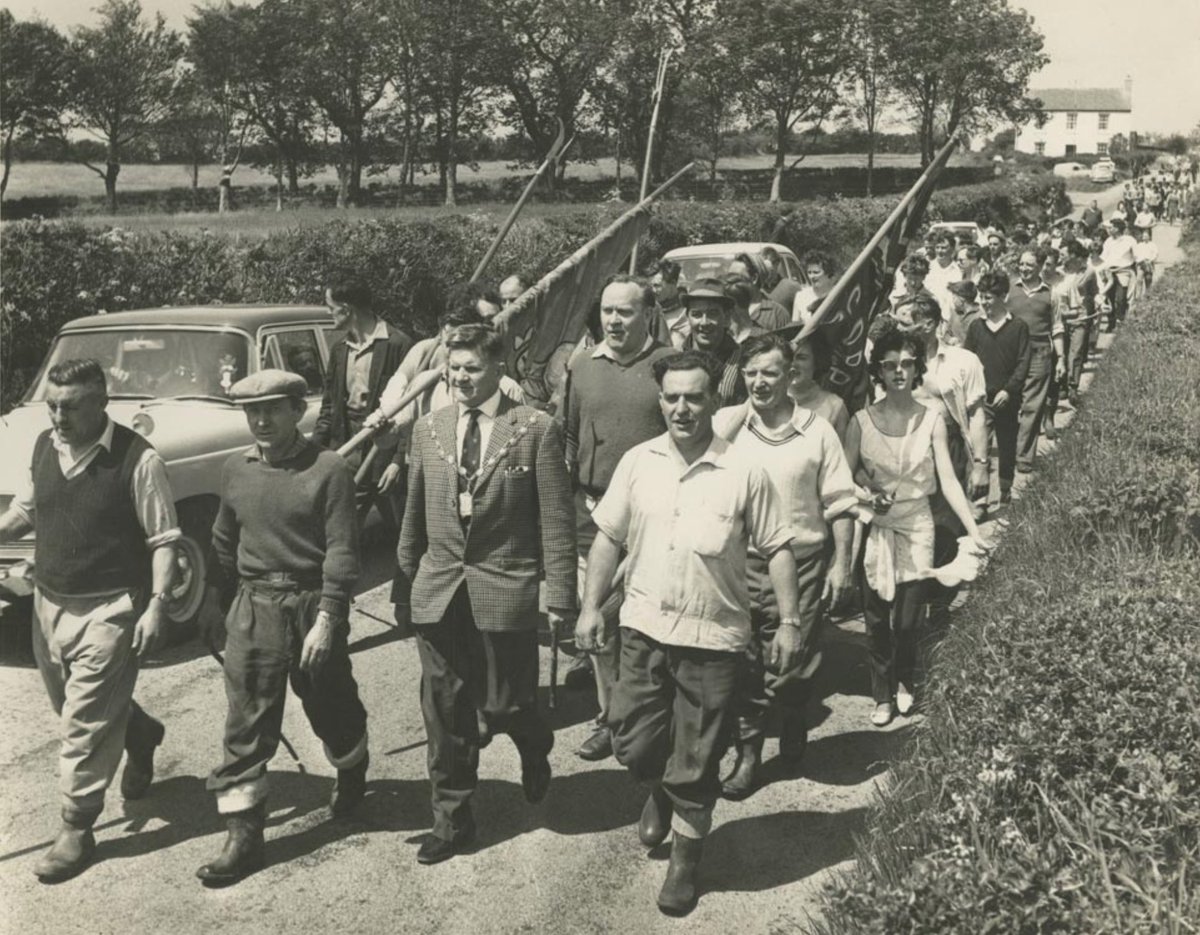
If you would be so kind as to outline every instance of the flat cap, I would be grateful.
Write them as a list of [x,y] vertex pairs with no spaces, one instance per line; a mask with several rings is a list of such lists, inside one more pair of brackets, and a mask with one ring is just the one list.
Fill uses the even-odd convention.
[[264,369],[243,378],[230,387],[229,398],[237,404],[247,404],[291,397],[302,399],[307,395],[308,388],[306,380],[300,375],[279,369]]
[[721,280],[714,278],[699,278],[688,285],[687,292],[681,296],[682,304],[686,307],[691,300],[702,298],[714,299],[726,304],[733,305],[733,298],[727,293],[725,285]]
[[964,280],[950,283],[946,288],[953,294],[961,297],[969,302],[975,302],[978,292],[976,284],[970,280]]

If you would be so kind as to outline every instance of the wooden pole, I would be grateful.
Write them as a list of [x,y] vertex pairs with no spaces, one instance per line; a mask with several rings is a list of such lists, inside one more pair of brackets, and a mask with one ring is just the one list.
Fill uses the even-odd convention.
[[477,282],[490,263],[515,221],[536,185],[550,166],[554,165],[559,155],[565,148],[563,144],[565,133],[565,128],[560,118],[558,124],[558,135],[544,160],[526,186],[517,202],[513,206],[496,236],[471,276],[469,282]]
[[[441,379],[443,372],[439,369],[425,371],[415,377],[405,392],[395,404],[383,410],[385,421],[392,418],[406,406],[416,400]],[[374,436],[382,427],[377,428],[364,427],[337,450],[338,455],[345,457],[357,447]]]
[[[654,101],[640,185],[639,202],[644,201],[647,195],[652,163],[652,156],[657,124],[664,87],[668,61],[673,51],[668,48],[661,51],[654,92]],[[636,274],[638,250],[636,243],[631,254],[629,271],[630,275]]]

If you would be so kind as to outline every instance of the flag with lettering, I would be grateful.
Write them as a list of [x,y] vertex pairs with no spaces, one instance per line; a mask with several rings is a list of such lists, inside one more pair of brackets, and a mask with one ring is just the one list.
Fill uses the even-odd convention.
[[818,309],[819,315],[802,329],[793,326],[789,330],[805,335],[819,329],[832,351],[830,367],[824,382],[827,389],[841,396],[852,413],[867,403],[870,389],[865,354],[868,331],[876,316],[886,308],[896,269],[906,255],[909,242],[918,234],[931,196],[936,187],[939,176],[956,144],[951,140],[942,149],[909,193],[904,207],[893,213],[834,287]]

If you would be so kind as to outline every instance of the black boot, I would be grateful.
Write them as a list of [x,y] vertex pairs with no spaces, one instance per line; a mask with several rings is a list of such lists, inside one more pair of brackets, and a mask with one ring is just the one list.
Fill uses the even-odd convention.
[[143,713],[136,723],[131,719],[130,727],[126,735],[126,764],[121,778],[120,790],[125,800],[135,800],[144,796],[153,782],[154,772],[154,765],[153,761],[155,750],[162,742],[165,735],[165,727],[161,722]]
[[215,860],[200,867],[195,875],[207,886],[216,887],[231,885],[262,868],[264,864],[264,849],[263,830],[265,822],[265,802],[261,802],[250,809],[226,815],[228,833],[222,852]]
[[685,837],[676,833],[673,838],[670,860],[664,882],[657,899],[658,908],[666,915],[681,916],[690,913],[697,903],[697,872],[703,849],[703,839]]
[[330,807],[333,817],[340,818],[349,815],[365,797],[366,775],[370,760],[368,752],[357,765],[346,769],[339,769],[337,778],[330,800]]
[[85,816],[64,814],[61,827],[52,845],[35,866],[34,873],[42,883],[56,883],[65,881],[79,874],[91,863],[95,849],[95,841],[92,829],[96,815]]
[[673,807],[672,801],[662,788],[661,784],[655,784],[644,806],[638,825],[638,836],[643,845],[650,848],[656,847],[665,841],[669,833]]
[[779,745],[779,756],[787,768],[793,770],[800,766],[806,750],[808,737],[806,720],[803,710],[785,709],[781,711],[781,723]]
[[747,798],[757,789],[759,781],[759,770],[763,745],[763,740],[761,736],[752,740],[739,742],[737,766],[733,774],[722,786],[722,794],[724,798],[737,801]]

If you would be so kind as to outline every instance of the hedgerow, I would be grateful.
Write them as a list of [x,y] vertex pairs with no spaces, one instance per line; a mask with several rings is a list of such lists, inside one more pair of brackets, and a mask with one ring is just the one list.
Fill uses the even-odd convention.
[[1195,931],[1200,917],[1200,491],[1200,334],[1193,311],[1200,301],[1200,261],[1194,258],[1155,284],[1155,294],[1117,336],[1073,426],[1011,513],[1011,526],[986,575],[931,654],[924,724],[892,773],[860,839],[857,867],[830,889],[819,931],[826,933],[1138,933]]
[[[371,285],[383,316],[416,335],[430,334],[450,288],[466,279],[496,232],[497,222],[487,214],[467,214],[424,220],[382,219],[329,223],[317,228],[284,230],[256,240],[240,240],[212,234],[132,233],[115,228],[97,230],[73,223],[34,221],[7,223],[0,241],[0,412],[8,409],[20,398],[58,328],[67,321],[102,310],[241,302],[320,302],[325,282],[342,272],[353,272]],[[772,205],[764,202],[666,203],[657,209],[640,253],[649,260],[676,246],[714,241],[775,239],[799,252],[819,246],[849,260],[884,220],[896,201],[895,196],[811,201],[793,205]],[[495,276],[520,269],[537,277],[553,267],[619,215],[624,206],[610,203],[520,222],[513,228],[490,269]],[[930,210],[932,217],[1010,222],[1019,214],[1040,212],[1063,197],[1062,182],[1048,177],[1016,177],[937,192]]]

